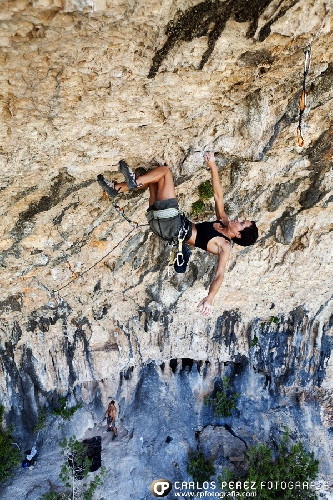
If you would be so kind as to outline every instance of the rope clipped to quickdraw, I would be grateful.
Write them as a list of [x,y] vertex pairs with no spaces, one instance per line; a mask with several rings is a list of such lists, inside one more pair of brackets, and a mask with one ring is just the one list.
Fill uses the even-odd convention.
[[66,261],[67,266],[68,268],[71,272],[73,276],[73,280],[76,280],[79,276],[79,274],[75,271],[73,269],[69,261]]
[[63,250],[61,250],[62,255],[66,262],[67,267],[72,274],[72,280],[74,281],[79,278],[79,273],[73,269],[73,268],[71,264],[68,259],[66,252]]
[[61,287],[56,289],[56,293],[68,286],[80,277],[81,277],[87,273],[112,253],[120,244],[124,242],[133,231],[138,228],[148,226],[148,224],[143,224],[139,225],[138,223],[133,221],[126,216],[122,208],[112,203],[113,208],[114,207],[118,214],[122,216],[133,228],[126,234],[124,238],[117,243],[111,250],[100,259],[88,268],[82,272],[78,272],[74,271],[70,263],[67,259],[65,252],[63,252],[66,259],[66,263],[68,268],[72,273],[73,277],[71,280]]
[[[138,227],[138,223],[128,218],[125,214],[123,208],[122,208],[114,203],[111,202],[111,203],[113,207],[120,216],[125,220],[133,227]],[[111,200],[111,199],[106,192],[105,190],[103,193],[107,199]]]
[[107,257],[119,246],[123,243],[134,230],[140,227],[148,226],[148,224],[142,224],[140,225],[138,224],[130,230],[124,237],[123,239],[118,242],[115,246],[100,259],[90,266],[90,267],[79,273],[75,272],[76,276],[71,279],[71,280],[61,287],[57,288],[56,292],[58,292],[68,286],[80,277],[81,277],[87,273],[106,258]]
[[129,219],[125,214],[123,209],[117,205],[112,203],[112,205],[118,214],[122,216],[133,228],[139,227],[139,224],[136,222]]
[[304,113],[306,106],[306,78],[310,69],[311,61],[312,60],[311,53],[312,49],[311,46],[304,50],[305,57],[304,64],[303,83],[303,87],[300,99],[300,105],[299,120],[297,130],[297,135],[298,145],[303,148],[304,143],[304,139],[302,133],[302,124]]

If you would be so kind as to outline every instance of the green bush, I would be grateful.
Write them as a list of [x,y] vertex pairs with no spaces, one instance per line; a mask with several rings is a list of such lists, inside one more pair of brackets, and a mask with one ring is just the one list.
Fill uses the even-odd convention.
[[200,199],[206,201],[212,198],[213,196],[213,188],[211,182],[208,180],[200,184],[198,188]]
[[205,206],[204,202],[200,199],[192,203],[192,208],[191,212],[193,216],[197,216],[201,214],[205,211]]
[[[248,452],[246,458],[248,469],[247,475],[242,477],[242,481],[255,482],[256,486],[270,482],[274,483],[274,488],[263,487],[257,490],[257,494],[256,498],[260,500],[271,500],[275,499],[286,500],[292,499],[309,500],[317,499],[316,493],[310,490],[295,488],[290,489],[281,487],[285,482],[301,483],[309,483],[315,479],[318,473],[319,461],[315,459],[313,452],[307,453],[303,443],[299,442],[295,444],[291,444],[289,428],[287,428],[282,438],[274,457],[272,451],[268,446],[261,444],[251,447]],[[224,475],[218,478],[221,485],[227,476],[231,480],[230,471],[225,470]]]
[[250,343],[250,347],[254,347],[258,345],[259,341],[258,337],[255,334],[254,336]]
[[205,203],[203,203],[213,197],[213,189],[210,181],[206,181],[201,184],[200,184],[198,188],[199,194],[200,199],[192,203],[192,208],[191,212],[194,217],[198,216],[202,214],[205,210]]
[[82,403],[80,403],[75,406],[68,408],[67,405],[67,401],[65,397],[59,397],[58,400],[58,408],[55,409],[51,412],[54,414],[61,417],[65,420],[69,420],[73,416],[76,411],[82,407]]
[[42,407],[39,412],[36,426],[34,428],[34,433],[36,433],[46,427],[46,411],[44,407]]
[[280,320],[279,319],[277,316],[272,316],[266,321],[264,321],[260,323],[260,327],[263,328],[267,327],[265,326],[267,325],[271,325],[273,323],[277,325],[278,325]]
[[214,412],[214,417],[228,417],[232,415],[232,411],[236,408],[236,404],[239,396],[239,394],[232,391],[230,384],[230,379],[227,377],[223,377],[220,388],[221,390],[216,392],[216,396],[214,398],[210,397],[206,397],[204,401],[205,406],[213,406]]
[[13,475],[13,471],[16,466],[20,463],[21,459],[21,453],[19,449],[13,442],[13,437],[12,435],[13,429],[11,426],[8,430],[4,430],[2,423],[4,412],[4,407],[0,405],[0,482],[4,481]]
[[212,460],[206,460],[201,449],[198,451],[190,451],[189,455],[189,459],[187,471],[192,477],[193,481],[201,484],[205,482],[210,480],[211,476],[215,474],[215,468]]

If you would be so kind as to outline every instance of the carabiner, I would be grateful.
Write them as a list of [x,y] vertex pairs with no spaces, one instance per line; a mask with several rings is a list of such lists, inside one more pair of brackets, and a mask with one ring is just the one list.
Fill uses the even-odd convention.
[[182,252],[178,252],[177,255],[176,259],[177,263],[178,266],[182,266],[184,263],[184,257]]
[[310,45],[308,48],[304,50],[305,55],[304,66],[304,73],[306,76],[309,71],[311,63],[312,58],[311,55],[311,51],[312,49]]

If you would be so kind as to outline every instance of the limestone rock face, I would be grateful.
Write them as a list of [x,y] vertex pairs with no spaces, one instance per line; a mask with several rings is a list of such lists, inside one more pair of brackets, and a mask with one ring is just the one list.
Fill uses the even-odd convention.
[[[332,63],[331,2],[323,0],[200,1],[96,0],[8,0],[0,5],[0,90],[1,238],[0,243],[1,401],[22,445],[31,446],[40,408],[56,408],[58,395],[68,396],[69,404],[84,403],[74,423],[79,437],[100,421],[110,396],[116,399],[123,419],[116,454],[123,482],[129,481],[125,471],[133,470],[135,498],[146,498],[150,483],[159,476],[174,481],[187,477],[186,459],[188,450],[210,439],[204,453],[212,454],[214,436],[221,440],[218,468],[244,454],[241,441],[215,420],[202,403],[220,377],[227,373],[242,396],[236,413],[226,424],[249,445],[280,436],[286,423],[321,458],[321,479],[332,477],[332,250]],[[225,192],[225,204],[230,218],[239,215],[258,221],[259,241],[251,248],[233,247],[224,281],[209,319],[200,315],[196,306],[207,293],[217,259],[196,248],[186,274],[167,276],[168,250],[147,228],[145,216],[149,193],[137,191],[116,198],[127,218],[140,224],[129,224],[110,203],[95,180],[100,172],[110,179],[123,180],[117,166],[122,157],[134,168],[168,164],[174,175],[180,205],[188,214],[199,197],[198,186],[209,177],[201,152],[214,149]],[[303,125],[305,147],[297,146],[296,131],[303,78],[304,48],[312,45],[312,63],[307,81],[308,96]],[[48,489],[42,467],[31,480],[31,499]],[[38,437],[54,455],[57,424],[49,417],[50,432]],[[21,495],[26,477],[21,475],[3,494]],[[104,435],[104,462],[111,468],[113,444]],[[213,199],[200,219],[214,220]],[[118,469],[107,476],[105,493],[119,473]],[[112,498],[131,499],[119,488]],[[69,435],[74,430],[71,424],[60,432]],[[49,471],[56,485],[58,470]]]

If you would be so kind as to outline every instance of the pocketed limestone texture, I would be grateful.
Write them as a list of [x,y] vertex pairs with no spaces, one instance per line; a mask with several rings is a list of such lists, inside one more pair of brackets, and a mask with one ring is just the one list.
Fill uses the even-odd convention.
[[[321,479],[332,478],[332,241],[332,60],[331,3],[323,0],[283,0],[238,2],[175,0],[152,1],[90,0],[9,0],[0,4],[0,169],[1,224],[0,255],[0,387],[7,423],[12,423],[21,446],[31,447],[40,407],[56,408],[58,395],[68,396],[70,404],[83,401],[82,415],[60,431],[51,419],[49,434],[38,437],[52,449],[61,433],[82,436],[100,420],[110,395],[116,398],[123,416],[116,460],[126,470],[133,456],[134,497],[144,498],[153,479],[166,476],[173,481],[186,476],[187,450],[205,442],[207,457],[211,449],[220,470],[230,456],[244,456],[243,444],[202,405],[217,379],[229,371],[242,400],[227,425],[249,445],[280,435],[286,424],[321,458]],[[132,227],[115,211],[95,180],[100,173],[111,179],[121,180],[117,162],[123,158],[134,168],[168,164],[174,175],[181,207],[190,214],[192,203],[199,198],[198,186],[210,178],[201,151],[214,149],[225,192],[225,203],[230,218],[239,215],[258,221],[259,241],[251,248],[233,247],[225,278],[210,318],[201,317],[196,306],[206,293],[214,272],[215,258],[195,248],[187,274],[167,276],[168,249],[147,229],[145,215],[149,193],[136,191],[116,198],[127,217],[141,226]],[[312,45],[312,63],[307,81],[308,96],[303,127],[305,147],[297,147],[296,131],[303,78],[304,48]],[[27,500],[48,489],[42,469],[30,480]],[[20,476],[2,494],[22,497],[26,479]],[[111,467],[111,445],[104,436],[104,462]],[[207,202],[204,218],[214,220],[213,202]],[[170,405],[162,412],[159,396],[164,391]],[[124,500],[128,498],[119,487],[112,497]],[[105,493],[115,480],[111,472],[105,483]],[[223,447],[224,436],[238,444]],[[218,435],[222,443],[219,451],[212,444]],[[47,472],[56,485],[58,470]],[[156,437],[163,422],[163,443]],[[176,412],[183,414],[182,423],[177,422]],[[163,467],[165,453],[171,460]],[[204,366],[210,374],[204,382]],[[151,412],[145,425],[142,416]]]

